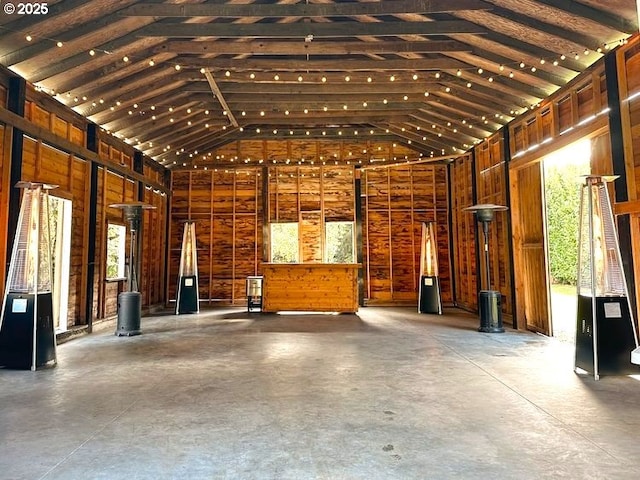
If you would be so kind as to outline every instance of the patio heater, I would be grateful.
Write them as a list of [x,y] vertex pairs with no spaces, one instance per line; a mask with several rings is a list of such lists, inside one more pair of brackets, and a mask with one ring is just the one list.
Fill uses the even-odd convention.
[[601,374],[627,374],[640,372],[631,362],[633,356],[632,352],[638,347],[638,339],[632,314],[619,246],[615,223],[607,187],[608,183],[616,179],[616,176],[586,176],[581,191],[579,240],[578,246],[576,348],[575,357],[575,370],[580,369],[592,373],[596,381]]
[[488,333],[502,333],[505,331],[503,327],[501,305],[501,296],[500,292],[491,289],[490,263],[489,248],[489,224],[492,222],[497,211],[506,211],[508,207],[491,204],[479,204],[463,209],[475,214],[477,221],[482,223],[483,237],[484,243],[483,247],[484,251],[485,267],[484,289],[480,290],[479,295],[479,307],[480,325],[478,331]]
[[422,222],[421,243],[420,274],[418,311],[420,313],[437,314],[442,314],[442,306],[439,280],[437,254],[437,244],[435,234],[434,222]]
[[22,199],[17,228],[14,240],[0,319],[0,365],[10,368],[35,370],[39,367],[56,363],[56,343],[53,319],[51,240],[49,221],[49,208],[48,191],[58,186],[40,183],[20,182],[15,187],[23,189]]
[[180,260],[176,300],[176,314],[191,313],[199,313],[199,302],[198,279],[197,257],[195,229],[195,222],[191,220],[187,220],[184,224],[183,236]]
[[141,295],[139,291],[138,279],[140,266],[140,260],[138,256],[140,241],[140,234],[142,215],[144,210],[156,208],[142,202],[128,202],[130,203],[111,204],[110,207],[123,210],[125,220],[129,222],[130,236],[129,259],[129,270],[127,278],[127,291],[122,292],[118,295],[117,310],[117,326],[115,335],[120,336],[132,336],[140,334],[141,306]]

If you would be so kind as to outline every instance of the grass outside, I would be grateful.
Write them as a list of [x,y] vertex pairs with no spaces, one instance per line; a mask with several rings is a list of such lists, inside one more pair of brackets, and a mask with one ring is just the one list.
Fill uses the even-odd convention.
[[551,284],[551,309],[553,336],[563,342],[573,343],[575,340],[575,335],[577,308],[577,299],[576,286],[572,285],[558,284]]

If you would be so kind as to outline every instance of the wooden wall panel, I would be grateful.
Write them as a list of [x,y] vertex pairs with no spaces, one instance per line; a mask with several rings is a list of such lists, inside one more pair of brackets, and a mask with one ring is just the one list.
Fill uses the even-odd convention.
[[143,215],[141,274],[140,280],[143,306],[159,305],[165,299],[163,289],[164,285],[165,267],[164,255],[165,251],[165,241],[164,237],[167,213],[166,208],[166,197],[149,187],[145,189],[143,201],[156,208],[145,211]]
[[422,222],[437,222],[438,238],[438,250],[443,302],[452,302],[450,267],[447,175],[445,166],[425,165],[402,165],[394,167],[366,169],[363,174],[363,229],[366,297],[368,304],[416,303],[420,258],[420,243]]
[[72,231],[69,288],[69,311],[68,326],[79,324],[79,320],[86,322],[84,309],[85,293],[87,281],[86,274],[86,254],[85,249],[88,243],[89,182],[90,164],[82,159],[74,158],[71,165],[72,175],[72,185],[71,189],[72,201]]
[[477,294],[479,287],[477,275],[476,244],[476,228],[474,215],[463,210],[475,203],[472,181],[474,168],[472,154],[467,154],[455,160],[452,170],[452,201],[453,235],[455,252],[454,256],[455,260],[454,265],[455,287],[454,300],[457,305],[477,312]]
[[322,216],[320,211],[313,211],[309,212],[301,212],[301,221],[299,225],[300,232],[301,248],[300,260],[304,263],[321,263],[323,260],[323,249],[324,245],[322,241],[323,237]]
[[[508,187],[506,183],[506,168],[504,156],[504,145],[502,133],[498,132],[479,145],[474,149],[476,162],[476,188],[478,204],[488,204],[507,205]],[[490,226],[490,266],[492,289],[501,291],[501,304],[503,313],[507,315],[513,314],[512,290],[510,245],[511,241],[508,226],[510,212],[500,212],[495,214],[495,220]],[[481,271],[481,278],[484,278],[486,269],[484,255],[480,255]]]
[[173,193],[171,201],[168,269],[169,275],[167,298],[174,301],[178,271],[183,228],[183,221],[190,218],[196,221],[196,239],[198,258],[200,301],[228,304],[244,304],[246,300],[245,283],[247,276],[259,274],[262,249],[262,210],[261,206],[262,184],[262,170],[256,168],[173,171],[172,186]]
[[232,215],[214,215],[212,227],[212,238],[211,253],[212,259],[211,275],[212,279],[211,288],[211,295],[213,300],[224,300],[229,299],[233,300],[232,290],[233,280],[234,240],[234,220]]
[[354,175],[352,167],[336,166],[322,167],[322,191],[323,213],[325,221],[355,221]]
[[514,169],[510,175],[513,216],[514,265],[517,272],[515,283],[517,299],[517,313],[519,322],[524,322],[527,329],[549,335],[550,331],[549,313],[550,307],[548,291],[548,273],[543,206],[542,163],[534,163],[524,168]]
[[366,297],[371,300],[386,301],[392,301],[391,264],[390,218],[389,209],[381,210],[367,209],[366,220],[367,244],[366,283],[367,293]]
[[[581,137],[580,132],[588,132],[594,129],[593,123],[600,125],[606,124],[607,94],[605,84],[604,62],[598,62],[574,79],[566,86],[543,101],[540,107],[519,117],[509,124],[511,158],[515,160],[522,156],[535,156],[540,153],[536,150],[544,143],[554,141],[554,149],[560,148],[559,144],[564,142],[569,143]],[[570,130],[571,136],[566,135]]]
[[640,322],[640,164],[640,99],[637,95],[640,91],[640,39],[636,35],[628,44],[618,49],[617,55],[622,131],[624,143],[624,156],[628,201],[616,204],[616,210],[629,216],[630,231],[631,235],[632,265],[635,282],[635,289],[636,309],[635,313],[636,325]]

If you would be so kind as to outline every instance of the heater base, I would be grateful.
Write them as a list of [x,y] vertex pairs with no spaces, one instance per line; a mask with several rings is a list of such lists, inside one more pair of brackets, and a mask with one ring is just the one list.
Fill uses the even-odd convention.
[[622,296],[614,297],[592,297],[578,294],[575,367],[593,374],[596,378],[602,375],[616,375],[639,374],[640,370],[633,360],[633,354],[637,349],[631,316],[629,310],[627,298]]
[[123,292],[118,295],[118,309],[117,328],[115,334],[117,336],[133,336],[141,334],[140,326],[141,314],[141,294],[138,292]]
[[[0,365],[12,369],[28,369],[35,370],[50,363],[56,364],[56,354],[55,335],[53,323],[53,316],[52,297],[51,293],[30,294],[14,293],[7,293],[6,304],[0,331]],[[38,316],[34,322],[34,315]]]
[[501,303],[501,295],[499,291],[481,290],[479,297],[479,306],[480,326],[478,331],[485,333],[504,333],[502,318]]
[[434,276],[422,276],[420,280],[418,311],[419,313],[434,314],[442,314],[442,306],[440,292],[439,278]]

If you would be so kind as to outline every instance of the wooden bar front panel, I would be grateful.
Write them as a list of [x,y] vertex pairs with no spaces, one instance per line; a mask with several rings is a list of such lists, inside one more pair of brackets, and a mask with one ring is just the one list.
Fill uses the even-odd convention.
[[263,293],[263,312],[289,311],[352,312],[358,311],[357,273],[360,266],[356,264],[263,264],[262,269],[264,278]]

